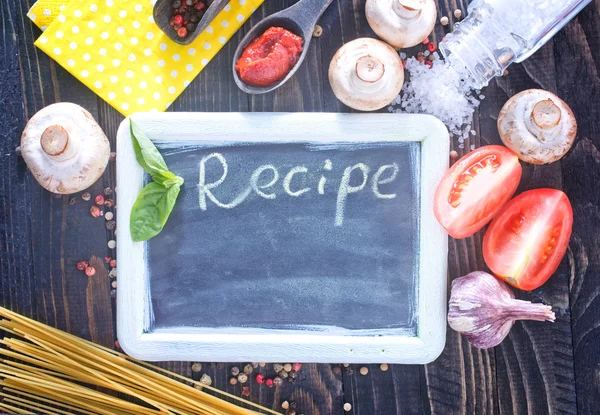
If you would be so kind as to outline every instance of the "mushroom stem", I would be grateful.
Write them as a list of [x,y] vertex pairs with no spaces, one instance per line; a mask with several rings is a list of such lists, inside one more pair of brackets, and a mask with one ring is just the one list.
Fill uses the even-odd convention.
[[540,142],[545,143],[553,142],[560,133],[560,123],[562,115],[560,108],[550,99],[542,100],[536,103],[531,110],[530,116],[526,118],[525,126]]
[[405,19],[412,19],[418,17],[425,2],[418,0],[396,0],[392,2],[392,8],[397,15]]
[[61,125],[51,125],[45,129],[40,138],[40,142],[42,149],[49,157],[59,160],[64,160],[70,157],[73,152],[69,147],[69,134]]
[[356,63],[356,74],[358,78],[365,82],[369,83],[373,83],[379,81],[383,76],[385,72],[385,67],[381,61],[375,57],[370,55],[366,55],[359,58]]

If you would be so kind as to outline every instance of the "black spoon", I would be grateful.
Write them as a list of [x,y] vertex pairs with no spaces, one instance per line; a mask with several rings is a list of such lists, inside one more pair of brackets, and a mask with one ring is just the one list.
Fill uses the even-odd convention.
[[[242,40],[235,51],[233,59],[233,73],[235,81],[239,88],[243,91],[250,94],[261,94],[269,92],[281,86],[291,78],[299,67],[306,56],[315,26],[317,21],[333,0],[300,0],[294,5],[288,8],[267,17],[262,20],[251,29]],[[246,84],[240,78],[235,68],[236,64],[247,45],[254,39],[260,36],[269,28],[274,26],[281,27],[299,36],[303,39],[303,48],[298,60],[294,66],[284,78],[276,83],[265,87],[257,87]]]

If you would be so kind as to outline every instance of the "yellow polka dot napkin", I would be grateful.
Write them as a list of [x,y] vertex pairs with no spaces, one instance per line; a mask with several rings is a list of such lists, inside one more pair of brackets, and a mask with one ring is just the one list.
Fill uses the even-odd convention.
[[71,0],[34,44],[41,49],[97,94],[126,116],[135,112],[162,111],[166,110],[264,0],[232,0],[194,42],[185,46],[175,43],[157,27],[152,16],[154,0]]
[[64,9],[71,0],[40,0],[32,6],[27,15],[43,32],[49,26]]

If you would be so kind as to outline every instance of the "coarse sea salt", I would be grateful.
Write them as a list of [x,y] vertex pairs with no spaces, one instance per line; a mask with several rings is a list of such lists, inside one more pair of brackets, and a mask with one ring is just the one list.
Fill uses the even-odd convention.
[[433,115],[439,119],[445,124],[452,135],[458,138],[460,148],[464,147],[464,142],[469,136],[474,112],[481,100],[477,99],[479,92],[472,90],[463,77],[449,61],[437,60],[431,68],[414,58],[408,58],[406,62],[407,79],[399,96],[391,104],[387,111],[398,113],[420,113]]

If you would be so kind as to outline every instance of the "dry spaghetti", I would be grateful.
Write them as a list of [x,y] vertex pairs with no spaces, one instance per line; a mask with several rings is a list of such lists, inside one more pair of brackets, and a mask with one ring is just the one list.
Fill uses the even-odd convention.
[[[277,414],[276,412],[227,393],[143,362],[22,316],[0,306],[0,326],[7,334],[0,342],[0,379],[0,410],[10,413],[21,414],[36,413],[57,415],[68,414],[74,412],[89,415],[147,415],[162,414],[185,415],[242,415],[257,414],[256,410],[266,413]],[[199,389],[195,386],[254,408],[253,410],[239,406]]]

